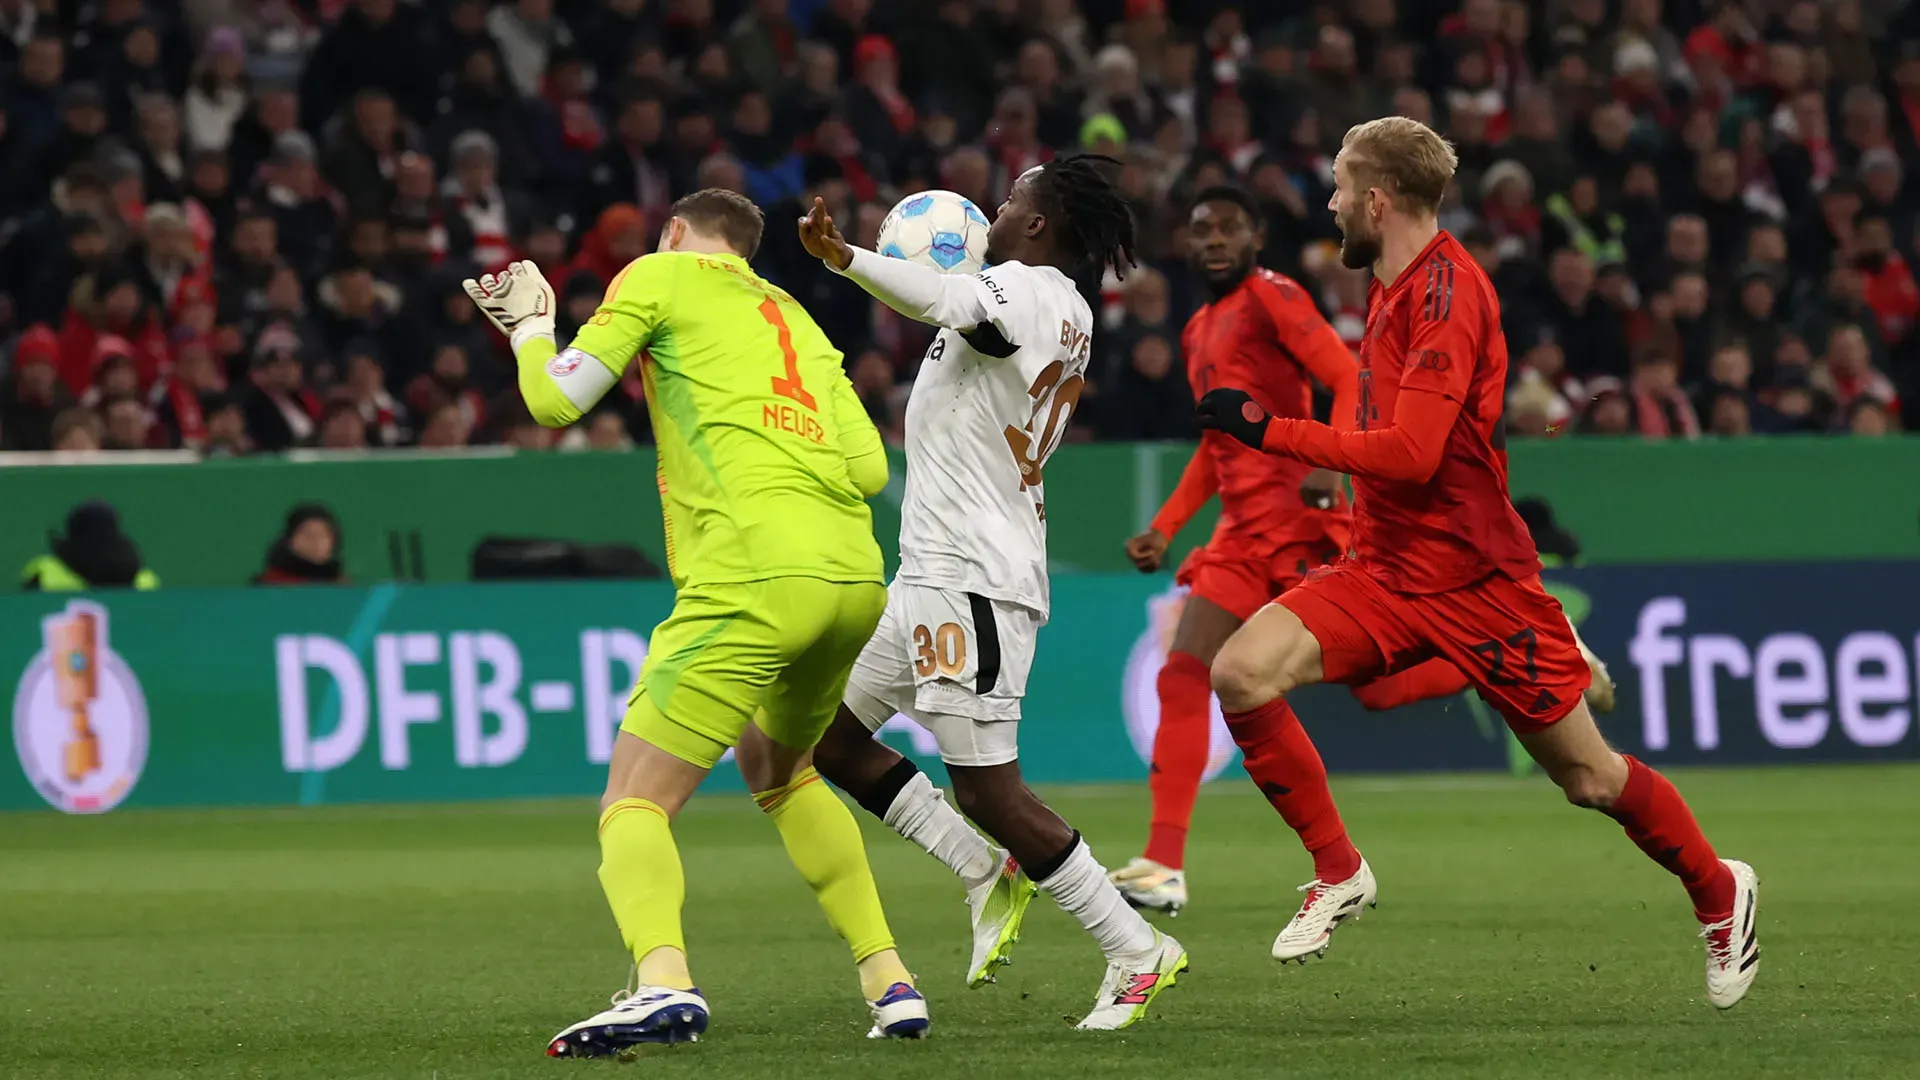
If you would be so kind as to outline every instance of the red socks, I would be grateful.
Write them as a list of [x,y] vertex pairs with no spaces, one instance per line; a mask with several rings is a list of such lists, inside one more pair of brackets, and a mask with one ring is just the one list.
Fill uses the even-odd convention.
[[1625,787],[1606,813],[1621,824],[1629,837],[1648,857],[1681,879],[1702,922],[1718,921],[1732,912],[1735,885],[1732,873],[1719,860],[1680,793],[1662,774],[1629,755],[1623,755],[1630,769]]
[[1151,828],[1144,857],[1171,868],[1181,868],[1195,799],[1203,777],[1210,750],[1209,718],[1211,695],[1209,666],[1190,653],[1171,651],[1157,678],[1160,718],[1154,741],[1149,784],[1152,798]]
[[1227,723],[1242,751],[1245,770],[1290,827],[1294,829],[1313,858],[1316,878],[1329,884],[1345,881],[1358,871],[1361,858],[1348,837],[1330,793],[1325,768],[1311,740],[1285,698],[1278,698],[1250,712],[1227,715]]
[[1449,661],[1443,658],[1434,658],[1404,670],[1352,688],[1352,694],[1363,707],[1371,711],[1382,711],[1426,700],[1458,694],[1467,688],[1468,682],[1465,675]]

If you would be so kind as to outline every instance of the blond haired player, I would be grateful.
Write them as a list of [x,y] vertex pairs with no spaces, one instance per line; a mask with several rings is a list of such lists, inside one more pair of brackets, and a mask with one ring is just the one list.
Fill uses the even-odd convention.
[[537,421],[559,427],[581,418],[639,356],[658,447],[658,470],[675,607],[657,628],[615,746],[600,818],[600,880],[636,969],[637,988],[615,996],[613,1006],[561,1031],[548,1044],[551,1057],[607,1056],[633,1044],[694,1040],[709,1024],[709,1006],[690,975],[681,925],[685,882],[670,823],[728,748],[737,748],[740,769],[835,929],[850,945],[873,1022],[870,1037],[919,1037],[929,1027],[926,1004],[895,950],[854,819],[810,765],[810,750],[836,714],[851,668],[886,606],[882,564],[865,500],[888,480],[883,446],[841,367],[841,355],[794,299],[750,270],[763,225],[759,210],[738,194],[709,188],[675,202],[657,252],[631,262],[612,282],[599,309],[563,351],[554,339],[553,291],[530,262],[464,284],[472,299],[512,341],[523,395]]
[[1373,269],[1352,429],[1269,415],[1241,389],[1214,389],[1198,404],[1202,423],[1265,451],[1352,475],[1356,494],[1352,556],[1313,574],[1254,615],[1219,651],[1210,678],[1229,723],[1262,748],[1248,750],[1248,772],[1287,791],[1275,803],[1295,829],[1344,854],[1351,877],[1319,881],[1275,948],[1301,937],[1320,941],[1370,897],[1374,882],[1347,835],[1329,793],[1325,770],[1284,695],[1316,682],[1362,683],[1440,656],[1461,670],[1573,804],[1601,811],[1619,822],[1635,845],[1684,884],[1706,940],[1706,981],[1710,1003],[1724,1009],[1742,1000],[1757,971],[1757,877],[1747,864],[1718,858],[1679,792],[1656,770],[1607,746],[1583,697],[1592,675],[1559,604],[1541,588],[1536,547],[1508,497],[1502,412],[1508,361],[1496,291],[1470,255],[1435,219],[1458,160],[1451,146],[1431,129],[1403,117],[1387,117],[1349,129],[1334,165],[1336,189],[1331,201],[1347,267]]

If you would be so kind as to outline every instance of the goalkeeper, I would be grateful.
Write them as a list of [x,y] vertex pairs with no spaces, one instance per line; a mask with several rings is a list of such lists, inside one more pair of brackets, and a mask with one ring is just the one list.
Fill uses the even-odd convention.
[[656,438],[668,568],[678,593],[672,614],[657,627],[614,748],[599,824],[602,886],[637,968],[637,989],[615,997],[613,1007],[562,1031],[548,1044],[550,1056],[606,1056],[634,1043],[687,1041],[706,1030],[709,1007],[689,974],[681,923],[685,878],[669,824],[728,748],[737,748],[738,766],[836,930],[851,946],[877,1036],[914,1037],[927,1031],[927,1006],[894,948],[855,820],[811,767],[811,749],[836,715],[851,667],[885,610],[883,567],[865,500],[888,480],[883,445],[842,368],[841,355],[796,300],[749,269],[764,225],[760,211],[741,195],[709,188],[675,202],[657,252],[633,261],[614,279],[596,313],[563,350],[555,342],[553,290],[530,262],[463,284],[474,301],[512,341],[522,395],[537,421],[556,428],[576,421],[606,393],[637,355]]

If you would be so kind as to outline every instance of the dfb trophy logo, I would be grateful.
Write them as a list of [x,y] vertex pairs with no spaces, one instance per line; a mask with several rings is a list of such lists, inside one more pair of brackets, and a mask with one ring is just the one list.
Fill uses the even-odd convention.
[[43,647],[25,668],[16,691],[13,712],[14,739],[20,763],[31,784],[48,803],[68,813],[101,813],[119,804],[138,782],[148,750],[148,718],[144,697],[135,674],[109,646],[107,610],[94,602],[72,601],[64,610],[42,619]]

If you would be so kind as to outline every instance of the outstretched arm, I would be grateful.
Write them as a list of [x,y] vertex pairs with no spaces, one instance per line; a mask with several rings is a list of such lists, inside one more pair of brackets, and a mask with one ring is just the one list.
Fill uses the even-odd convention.
[[1151,523],[1150,528],[1170,541],[1218,490],[1217,476],[1213,467],[1212,456],[1206,443],[1202,442],[1195,450],[1177,485]]
[[1474,326],[1479,322],[1469,303],[1453,305],[1450,282],[1437,286],[1448,288],[1448,303],[1417,305],[1393,415],[1387,426],[1375,430],[1339,432],[1320,422],[1272,418],[1243,391],[1228,389],[1210,391],[1199,405],[1201,422],[1269,452],[1287,455],[1317,466],[1375,479],[1425,483],[1439,468],[1447,441],[1466,399],[1479,350]]
[[865,249],[852,247],[849,265],[838,271],[901,315],[919,322],[965,332],[990,319],[990,311],[981,298],[981,290],[975,278],[966,275],[946,274],[900,259],[886,257]]
[[[803,247],[837,273],[842,274],[900,314],[917,321],[959,331],[968,331],[992,318],[982,289],[973,276],[949,275],[899,259],[893,259],[847,244],[819,197],[798,224]],[[1002,304],[1006,303],[999,293],[992,294]]]

